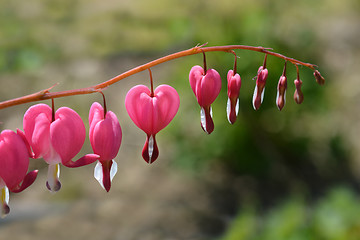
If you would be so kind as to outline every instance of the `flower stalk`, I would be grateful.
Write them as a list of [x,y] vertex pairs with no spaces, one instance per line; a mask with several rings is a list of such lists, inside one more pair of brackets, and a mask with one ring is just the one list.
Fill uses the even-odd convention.
[[2,109],[17,105],[44,100],[64,97],[76,95],[90,94],[98,92],[101,90],[130,76],[148,69],[155,66],[178,58],[208,52],[228,52],[232,50],[246,50],[258,52],[277,57],[285,60],[295,65],[301,65],[309,68],[314,71],[319,82],[324,83],[323,79],[319,72],[316,69],[316,65],[310,63],[306,63],[296,59],[288,57],[270,50],[273,50],[269,48],[241,45],[231,45],[207,47],[203,47],[203,46],[196,46],[192,48],[174,53],[154,60],[129,70],[115,77],[96,85],[88,87],[77,89],[54,92],[49,92],[54,86],[51,87],[32,94],[9,100],[0,102],[0,109]]

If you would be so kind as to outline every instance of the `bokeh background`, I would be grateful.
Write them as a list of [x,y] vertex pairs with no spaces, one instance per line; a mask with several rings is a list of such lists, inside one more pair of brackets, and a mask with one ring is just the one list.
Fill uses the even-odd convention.
[[[0,6],[0,101],[39,91],[58,83],[53,92],[90,86],[111,78],[127,70],[162,56],[208,42],[208,46],[236,44],[270,47],[285,55],[316,64],[326,80],[325,86],[317,85],[309,68],[300,68],[305,99],[302,105],[295,104],[292,98],[296,73],[295,67],[289,65],[287,103],[280,113],[275,104],[277,82],[282,71],[284,61],[270,56],[268,60],[269,77],[263,104],[259,111],[253,111],[251,102],[257,68],[262,64],[264,54],[238,50],[238,71],[242,78],[239,119],[233,126],[226,120],[226,73],[233,65],[233,55],[225,53],[207,53],[208,66],[218,70],[223,80],[223,89],[213,106],[215,130],[211,135],[205,134],[200,128],[199,108],[188,83],[188,72],[193,65],[202,63],[202,55],[191,56],[162,64],[152,69],[155,85],[166,83],[176,88],[181,100],[179,112],[169,126],[157,135],[161,157],[149,167],[140,157],[145,135],[130,120],[124,107],[124,96],[131,87],[139,83],[149,85],[147,71],[125,79],[105,90],[109,109],[117,114],[123,130],[123,142],[117,158],[119,169],[110,192],[106,194],[93,177],[93,165],[75,169],[61,168],[62,190],[55,194],[50,194],[45,187],[46,165],[41,159],[31,161],[30,169],[40,169],[38,180],[26,192],[10,195],[11,214],[0,222],[0,239],[27,240],[33,239],[142,240],[208,239],[223,240],[257,239],[266,240],[343,240],[360,239],[360,201],[359,197],[360,163],[360,93],[358,68],[360,64],[360,2],[356,0],[305,0],[301,1],[287,0],[268,1],[264,0],[221,1],[205,0],[135,0],[102,0],[33,0],[28,1],[2,0]],[[56,99],[56,107],[67,106],[77,110],[88,127],[87,116],[92,102],[102,100],[99,94]],[[22,116],[31,103],[0,110],[1,129],[22,128]],[[80,155],[92,152],[87,139]]]

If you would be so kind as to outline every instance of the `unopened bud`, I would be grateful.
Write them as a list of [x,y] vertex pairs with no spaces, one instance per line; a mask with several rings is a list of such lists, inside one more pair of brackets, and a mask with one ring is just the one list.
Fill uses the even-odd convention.
[[268,75],[268,70],[262,66],[260,67],[259,67],[256,80],[256,85],[254,90],[253,99],[253,106],[255,110],[258,110],[263,101],[264,96],[265,86]]
[[316,81],[319,85],[323,85],[325,84],[325,80],[323,76],[322,76],[318,70],[315,70],[314,72],[314,76],[316,80]]
[[300,79],[296,79],[294,82],[296,89],[294,95],[294,100],[295,100],[297,104],[301,104],[303,102],[304,98],[303,94],[301,90],[302,81]]
[[277,94],[276,103],[279,110],[281,111],[285,104],[286,98],[287,80],[286,76],[282,75],[279,80],[277,90]]

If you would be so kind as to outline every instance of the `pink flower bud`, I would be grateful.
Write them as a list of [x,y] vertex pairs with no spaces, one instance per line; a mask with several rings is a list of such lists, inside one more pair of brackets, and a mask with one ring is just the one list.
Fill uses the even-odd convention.
[[129,115],[132,120],[139,128],[145,132],[147,136],[142,155],[145,161],[149,163],[153,163],[157,159],[159,152],[155,138],[155,135],[169,124],[176,114],[178,110],[180,102],[179,96],[175,89],[168,85],[161,85],[156,88],[153,95],[151,93],[148,87],[141,85],[137,85],[129,90],[125,99],[125,106]]
[[241,85],[241,79],[239,74],[237,72],[235,75],[233,70],[229,70],[227,75],[228,89],[227,95],[228,93],[227,111],[228,121],[232,124],[235,122],[238,114],[239,108],[239,96]]
[[284,106],[286,101],[286,97],[287,81],[287,77],[283,75],[282,75],[279,80],[277,88],[277,92],[276,103],[279,110],[281,111]]
[[322,76],[318,70],[315,70],[314,73],[313,73],[317,83],[320,85],[324,85],[325,84],[325,80],[323,76]]
[[210,134],[214,129],[214,124],[212,119],[212,115],[211,104],[213,103],[220,92],[221,88],[221,79],[219,74],[216,70],[212,69],[207,69],[206,74],[202,67],[197,65],[191,68],[189,75],[189,82],[192,89],[201,108],[201,125],[204,131]]
[[301,90],[302,81],[300,79],[296,79],[294,82],[296,90],[295,91],[294,96],[294,100],[295,100],[297,104],[301,104],[303,102],[304,98],[303,94]]
[[95,168],[94,172],[94,176],[99,182],[102,187],[108,192],[111,187],[111,182],[117,171],[117,163],[113,160],[118,153],[121,143],[122,137],[122,133],[120,125],[118,120],[116,116],[113,112],[109,111],[105,114],[103,107],[99,103],[95,102],[91,106],[89,114],[89,123],[90,127],[89,136],[90,142],[93,149],[94,153],[100,156],[99,160]]
[[260,66],[258,70],[257,76],[256,79],[256,85],[254,90],[253,99],[253,108],[257,111],[260,107],[263,101],[265,89],[265,86],[268,75],[268,70],[262,66]]

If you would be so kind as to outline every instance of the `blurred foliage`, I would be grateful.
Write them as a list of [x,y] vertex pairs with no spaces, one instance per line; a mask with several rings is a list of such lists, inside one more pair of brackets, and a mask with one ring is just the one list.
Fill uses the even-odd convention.
[[245,206],[239,213],[231,223],[227,233],[218,240],[249,240],[253,239],[262,240],[271,240],[273,239],[282,240],[352,240],[359,239],[360,229],[360,220],[359,216],[360,212],[359,201],[359,196],[347,187],[337,187],[329,192],[319,200],[314,203],[310,204],[304,201],[302,197],[297,196],[287,199],[277,206],[262,214],[255,210],[256,206]]

